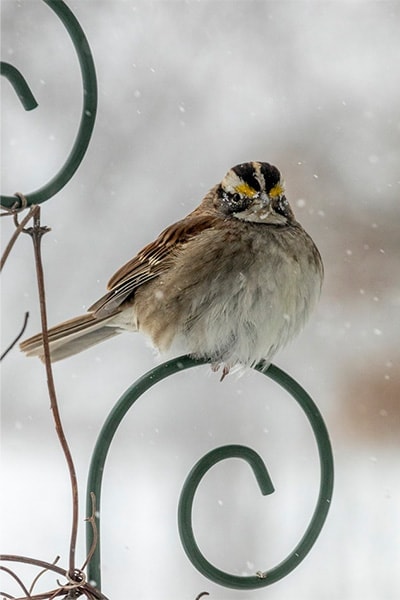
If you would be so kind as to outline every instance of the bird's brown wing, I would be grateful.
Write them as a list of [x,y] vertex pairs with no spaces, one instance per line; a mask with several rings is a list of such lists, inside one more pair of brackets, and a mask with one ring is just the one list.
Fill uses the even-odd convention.
[[118,311],[121,304],[131,296],[137,288],[168,270],[174,258],[189,240],[214,225],[217,219],[210,214],[201,216],[191,214],[184,219],[168,227],[151,243],[145,247],[132,259],[124,265],[113,275],[108,283],[108,292],[88,309],[97,317],[103,317]]

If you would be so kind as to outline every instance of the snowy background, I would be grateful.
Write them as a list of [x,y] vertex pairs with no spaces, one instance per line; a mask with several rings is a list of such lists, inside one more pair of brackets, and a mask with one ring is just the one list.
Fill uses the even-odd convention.
[[[99,109],[94,134],[85,159],[71,183],[43,206],[42,221],[53,229],[43,241],[49,319],[50,325],[78,314],[102,294],[109,276],[169,224],[187,214],[234,163],[258,159],[278,165],[285,178],[288,196],[298,218],[319,246],[325,263],[326,279],[319,307],[301,336],[274,360],[305,387],[320,407],[331,435],[336,467],[334,500],[325,527],[308,557],[287,578],[258,592],[233,591],[212,584],[193,569],[180,546],[175,510],[182,484],[191,467],[207,451],[227,443],[247,444],[263,456],[276,489],[272,496],[261,498],[248,465],[234,459],[218,465],[205,477],[196,497],[194,518],[199,545],[214,565],[236,574],[250,574],[276,566],[298,542],[312,514],[318,487],[318,459],[309,427],[299,409],[274,383],[254,372],[220,382],[205,366],[174,376],[142,397],[121,425],[107,461],[102,506],[103,590],[111,598],[191,600],[205,589],[213,600],[360,600],[394,600],[400,593],[400,440],[399,257],[400,11],[399,2],[317,2],[68,0],[85,31],[94,56],[99,83]],[[22,70],[40,105],[35,111],[25,113],[7,80],[2,85],[2,193],[33,192],[57,172],[73,143],[81,110],[80,70],[70,39],[54,13],[40,0],[2,0],[2,59]],[[42,363],[24,358],[15,348],[2,365],[2,551],[52,561],[58,553],[66,566],[70,526],[70,496],[67,471],[53,430]],[[83,521],[86,474],[96,436],[111,407],[131,383],[157,363],[142,336],[126,334],[53,367],[65,427],[78,470]],[[4,345],[9,343],[20,329],[25,311],[30,311],[29,336],[39,329],[37,294],[30,239],[22,235],[3,271],[2,316]],[[3,247],[14,230],[11,219],[2,219]],[[82,521],[78,562],[85,556]],[[12,581],[4,579],[0,589],[12,591]]]

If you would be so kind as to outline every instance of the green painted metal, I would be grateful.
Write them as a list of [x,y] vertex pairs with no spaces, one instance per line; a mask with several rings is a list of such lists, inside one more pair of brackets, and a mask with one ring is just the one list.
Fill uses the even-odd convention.
[[[284,561],[275,567],[255,576],[241,577],[227,573],[213,566],[200,552],[193,533],[192,520],[192,509],[195,493],[202,478],[209,469],[220,461],[229,458],[239,458],[245,460],[253,470],[262,494],[271,494],[274,490],[272,482],[264,463],[258,454],[248,447],[237,445],[224,446],[211,451],[199,460],[187,477],[182,490],[178,510],[178,527],[183,546],[188,557],[194,566],[204,575],[211,580],[226,587],[238,589],[257,589],[274,583],[294,569],[305,557],[315,542],[325,521],[330,505],[333,489],[333,460],[332,451],[327,430],[321,415],[314,402],[301,386],[287,374],[273,364],[265,371],[265,365],[260,364],[254,368],[272,379],[292,395],[306,414],[316,438],[320,462],[320,488],[317,504],[306,532],[299,543]],[[101,586],[100,512],[101,498],[101,490],[106,458],[113,438],[123,418],[138,398],[154,385],[167,377],[189,368],[206,364],[207,360],[196,360],[188,356],[182,356],[156,367],[137,380],[121,397],[108,416],[98,437],[89,471],[87,489],[87,515],[91,514],[91,492],[96,496],[96,522],[98,533],[98,544],[88,567],[88,579],[95,582],[99,590]],[[91,549],[93,542],[93,530],[88,522],[87,529],[87,550]]]
[[35,109],[38,105],[38,104],[26,81],[18,69],[6,62],[0,62],[0,74],[8,79],[13,87],[19,98],[25,110],[28,111]]
[[[28,206],[44,202],[60,191],[72,177],[79,166],[85,154],[93,131],[97,110],[97,81],[94,63],[89,45],[85,35],[78,21],[71,11],[62,0],[43,0],[58,16],[68,31],[77,53],[81,71],[83,87],[83,104],[81,117],[77,135],[71,151],[64,164],[53,178],[39,189],[31,193],[24,193]],[[36,101],[25,80],[18,70],[7,63],[2,63],[1,74],[9,79],[27,111],[35,107],[32,103]],[[5,207],[10,208],[18,203],[16,196],[5,196],[1,195],[1,205]]]
[[[290,393],[304,411],[316,438],[320,462],[320,486],[318,500],[310,522],[301,540],[292,551],[280,564],[257,575],[251,576],[237,576],[222,571],[211,564],[202,554],[195,540],[192,523],[192,510],[195,493],[202,478],[209,469],[220,460],[224,458],[236,457],[248,460],[254,470],[253,457],[247,455],[249,448],[238,446],[228,446],[214,450],[199,460],[193,468],[186,480],[181,494],[178,512],[178,523],[181,540],[187,555],[192,563],[201,573],[214,582],[229,588],[240,589],[258,589],[274,583],[285,576],[298,566],[308,553],[314,544],[323,526],[330,506],[333,490],[333,482],[334,474],[332,450],[327,430],[319,410],[307,392],[292,378],[286,373],[274,365],[270,365],[266,372],[263,364],[254,368],[269,377]],[[270,491],[265,492],[259,482],[261,491],[264,495]],[[258,482],[260,477],[255,472]]]

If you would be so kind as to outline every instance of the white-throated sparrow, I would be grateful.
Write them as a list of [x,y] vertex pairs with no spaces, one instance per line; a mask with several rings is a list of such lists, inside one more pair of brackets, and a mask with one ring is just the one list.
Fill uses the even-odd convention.
[[[252,162],[237,165],[228,171],[223,180],[208,192],[199,206],[185,218],[170,226],[114,274],[108,285],[109,291],[89,308],[89,312],[49,329],[51,360],[55,361],[79,352],[126,330],[141,331],[148,335],[155,347],[162,351],[174,347],[195,357],[210,359],[214,369],[223,364],[223,377],[234,365],[253,366],[260,361],[270,362],[275,353],[300,331],[319,297],[323,274],[321,257],[313,241],[297,221],[286,198],[279,170],[268,163]],[[42,335],[38,334],[22,343],[20,348],[28,354],[43,357]]]

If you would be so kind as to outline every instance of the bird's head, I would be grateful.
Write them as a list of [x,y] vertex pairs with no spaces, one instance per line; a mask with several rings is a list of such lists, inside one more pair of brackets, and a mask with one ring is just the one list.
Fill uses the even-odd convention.
[[228,171],[217,190],[218,204],[223,213],[227,216],[231,216],[244,221],[268,224],[283,225],[294,220],[294,215],[284,193],[284,184],[279,171],[276,167],[264,162],[250,162],[238,164]]

